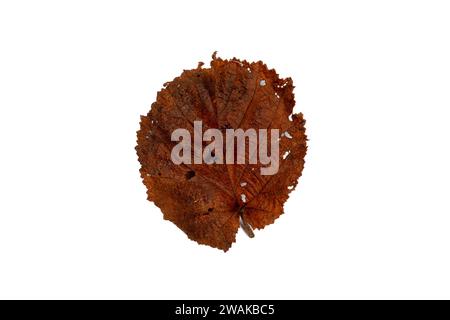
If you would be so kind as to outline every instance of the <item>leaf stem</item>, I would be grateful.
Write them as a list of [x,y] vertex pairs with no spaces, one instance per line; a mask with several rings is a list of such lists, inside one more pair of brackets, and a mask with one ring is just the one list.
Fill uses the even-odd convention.
[[243,230],[247,235],[248,237],[252,238],[254,237],[254,233],[252,228],[245,220],[243,215],[245,207],[243,207],[239,210],[240,218],[240,225]]

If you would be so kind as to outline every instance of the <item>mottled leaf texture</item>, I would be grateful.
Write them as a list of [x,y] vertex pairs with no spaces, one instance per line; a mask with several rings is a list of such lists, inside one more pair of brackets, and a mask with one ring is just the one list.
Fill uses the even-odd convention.
[[[280,79],[277,73],[260,61],[253,63],[236,59],[224,60],[214,54],[209,68],[204,68],[201,62],[196,69],[185,71],[171,82],[165,83],[147,115],[141,117],[140,129],[137,135],[137,154],[141,165],[140,174],[147,189],[148,199],[156,204],[162,211],[165,219],[173,221],[191,240],[227,251],[235,241],[237,232],[240,226],[252,237],[252,229],[260,229],[274,222],[283,212],[283,206],[301,175],[307,148],[303,114],[292,114],[294,103],[293,84],[290,78]],[[178,142],[171,141],[171,133],[178,128],[185,128],[194,136],[193,127],[195,121],[203,121],[203,131],[212,128],[220,129],[225,134],[225,129],[280,129],[280,159],[279,172],[273,175],[261,175],[260,164],[206,164],[174,164],[171,159],[171,150]]]

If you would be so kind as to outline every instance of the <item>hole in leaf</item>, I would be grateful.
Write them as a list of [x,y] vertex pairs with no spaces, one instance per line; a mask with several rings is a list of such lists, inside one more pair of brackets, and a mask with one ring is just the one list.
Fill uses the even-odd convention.
[[187,172],[185,176],[186,176],[186,180],[189,180],[195,176],[195,171],[191,170]]

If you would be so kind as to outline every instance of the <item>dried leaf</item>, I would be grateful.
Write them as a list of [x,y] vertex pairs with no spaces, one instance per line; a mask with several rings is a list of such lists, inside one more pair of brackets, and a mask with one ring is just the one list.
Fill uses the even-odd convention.
[[[164,214],[164,218],[173,222],[192,240],[227,251],[234,242],[240,223],[249,236],[253,235],[252,228],[260,229],[274,222],[283,212],[283,205],[296,185],[303,169],[306,150],[306,138],[302,114],[291,114],[294,106],[293,84],[290,78],[280,79],[274,69],[270,70],[261,61],[250,63],[236,59],[222,60],[214,54],[210,68],[203,68],[200,62],[197,69],[186,70],[178,77],[164,85],[146,117],[142,115],[136,149],[141,166],[140,173],[147,190],[148,199],[156,204]],[[230,128],[279,129],[282,134],[279,141],[280,162],[278,174],[261,176],[260,164],[174,164],[171,159],[171,150],[178,143],[171,140],[171,133],[178,128],[185,128],[193,135],[193,125],[196,120],[203,121],[203,129],[218,128],[223,132]]]

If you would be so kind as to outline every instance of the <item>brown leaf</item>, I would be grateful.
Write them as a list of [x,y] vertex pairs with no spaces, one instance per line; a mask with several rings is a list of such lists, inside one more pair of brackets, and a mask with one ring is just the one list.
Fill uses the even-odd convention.
[[[234,242],[240,223],[249,236],[253,235],[252,228],[260,229],[274,222],[283,212],[283,205],[296,185],[302,171],[307,147],[302,113],[291,115],[294,105],[293,84],[290,78],[280,79],[274,69],[270,70],[261,61],[250,63],[236,59],[222,60],[214,54],[210,68],[202,68],[202,62],[195,70],[186,70],[178,77],[164,85],[146,117],[142,115],[136,148],[141,167],[141,177],[148,190],[148,199],[153,202],[162,210],[165,219],[172,221],[192,239],[198,242],[227,251]],[[174,164],[171,159],[171,150],[178,143],[171,140],[171,133],[178,128],[186,128],[193,135],[193,125],[196,120],[203,121],[203,131],[210,128],[217,128],[224,132],[228,128],[279,129],[283,134],[280,138],[280,162],[278,174],[270,175],[260,175],[260,164]]]

